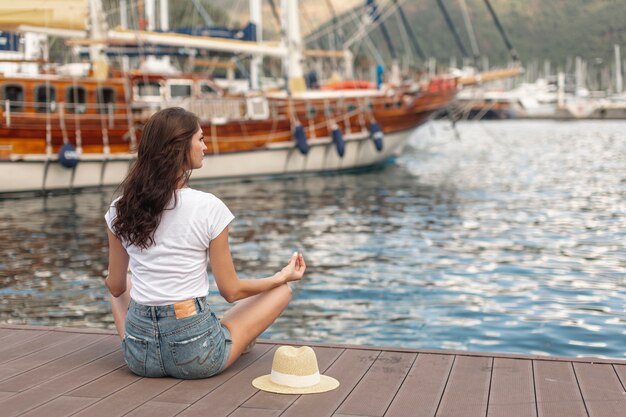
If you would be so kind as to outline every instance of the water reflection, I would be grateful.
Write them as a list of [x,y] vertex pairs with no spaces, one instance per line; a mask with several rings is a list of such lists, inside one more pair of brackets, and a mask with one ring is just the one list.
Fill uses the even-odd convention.
[[[626,318],[624,288],[626,209],[626,150],[625,123],[502,122],[460,125],[461,140],[456,140],[448,125],[442,122],[420,130],[396,164],[368,173],[198,185],[222,198],[237,216],[230,234],[235,263],[242,277],[267,276],[282,266],[293,250],[304,251],[309,269],[305,279],[295,286],[292,306],[265,336],[279,339],[562,355],[625,356]],[[68,196],[0,201],[1,225],[5,239],[0,240],[0,321],[18,323],[113,327],[102,279],[106,273],[106,239],[102,217],[112,197],[112,190]],[[215,310],[221,314],[228,306],[213,294]]]

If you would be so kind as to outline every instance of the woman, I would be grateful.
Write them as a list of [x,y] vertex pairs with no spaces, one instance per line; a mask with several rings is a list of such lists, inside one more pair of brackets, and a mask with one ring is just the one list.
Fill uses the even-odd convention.
[[[138,375],[152,377],[169,376],[188,379],[213,376],[230,366],[283,311],[291,300],[291,291],[287,283],[301,279],[306,268],[303,256],[295,253],[281,271],[268,278],[250,280],[238,278],[231,257],[228,240],[228,225],[234,217],[225,205],[214,195],[187,188],[187,184],[191,171],[202,167],[206,148],[198,117],[182,108],[170,108],[155,113],[144,127],[136,161],[121,186],[122,195],[114,201],[105,216],[109,243],[109,273],[105,283],[111,294],[112,308],[125,359],[130,369]],[[207,301],[208,288],[207,269],[208,259],[220,294],[230,303],[242,300],[225,314],[220,322],[211,311]],[[129,265],[131,271],[130,282],[126,279]]]

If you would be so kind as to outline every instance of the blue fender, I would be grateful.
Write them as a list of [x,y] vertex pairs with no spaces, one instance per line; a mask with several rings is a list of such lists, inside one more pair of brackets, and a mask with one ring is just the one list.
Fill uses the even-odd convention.
[[332,139],[335,144],[337,152],[341,159],[343,157],[345,153],[345,142],[343,138],[341,130],[337,127],[336,127],[332,129],[331,133]]
[[60,149],[58,155],[58,161],[63,167],[70,168],[74,168],[78,164],[79,160],[79,155],[74,146],[66,142]]
[[293,134],[297,147],[304,156],[309,152],[309,147],[303,126],[299,124],[295,126]]
[[374,121],[370,125],[370,136],[372,139],[374,143],[376,148],[378,152],[382,151],[383,147],[383,141],[384,135],[378,123]]

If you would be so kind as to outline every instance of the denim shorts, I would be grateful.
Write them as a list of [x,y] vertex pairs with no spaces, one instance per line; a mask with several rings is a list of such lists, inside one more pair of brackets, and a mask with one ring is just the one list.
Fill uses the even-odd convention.
[[207,304],[207,296],[193,299],[192,314],[180,319],[176,317],[174,305],[158,306],[141,305],[131,300],[125,324],[125,334],[121,346],[125,360],[130,370],[135,374],[146,377],[161,377],[168,376],[184,379],[206,378],[220,373],[224,368],[231,351],[232,340],[228,329],[222,325]]

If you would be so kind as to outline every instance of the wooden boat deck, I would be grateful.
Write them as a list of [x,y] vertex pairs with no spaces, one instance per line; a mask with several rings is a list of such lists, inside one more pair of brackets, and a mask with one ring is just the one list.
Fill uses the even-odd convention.
[[327,393],[301,396],[272,394],[259,391],[250,384],[255,377],[269,373],[274,351],[282,342],[261,341],[224,373],[210,379],[187,381],[165,378],[150,379],[137,377],[127,370],[120,351],[118,338],[112,331],[4,325],[0,323],[0,416],[151,416],[222,416],[245,417],[296,416],[353,416],[520,417],[524,416],[545,417],[626,417],[626,361],[617,359],[540,357],[534,356],[351,346],[307,343],[315,348],[321,372],[339,379],[340,388]]

